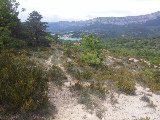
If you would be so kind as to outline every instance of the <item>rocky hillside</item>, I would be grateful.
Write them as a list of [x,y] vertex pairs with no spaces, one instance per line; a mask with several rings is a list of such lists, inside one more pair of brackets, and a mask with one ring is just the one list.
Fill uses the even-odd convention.
[[144,15],[136,16],[119,17],[100,17],[96,18],[86,21],[85,21],[87,25],[89,25],[97,23],[105,24],[120,25],[126,25],[135,23],[136,25],[136,23],[141,24],[151,20],[154,20],[160,17],[160,13],[159,11],[154,13]]
[[128,36],[144,36],[159,35],[160,31],[160,25],[159,27],[160,19],[160,12],[156,12],[151,14],[136,16],[118,17],[100,17],[84,21],[71,21],[73,22],[66,21],[56,22],[52,22],[48,24],[48,31],[55,33],[63,33],[61,34],[71,33],[75,36],[80,36],[81,33],[94,33],[94,34],[104,38],[108,37],[112,37],[125,35]]

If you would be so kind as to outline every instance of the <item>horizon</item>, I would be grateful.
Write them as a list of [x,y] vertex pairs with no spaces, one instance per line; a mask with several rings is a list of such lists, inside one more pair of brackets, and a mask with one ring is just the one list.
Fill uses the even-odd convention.
[[39,12],[43,17],[42,21],[49,22],[68,21],[82,21],[91,19],[99,17],[119,17],[136,16],[149,14],[160,11],[160,1],[158,0],[120,0],[122,1],[114,0],[111,1],[107,0],[94,0],[96,1],[89,0],[85,1],[85,0],[58,0],[50,1],[52,0],[40,0],[42,1],[34,0],[18,0],[16,1],[20,3],[19,10],[19,11],[23,8],[27,9],[26,10],[25,12],[21,12],[18,17],[22,20],[20,21],[25,21],[28,17],[29,13],[30,13],[35,10]]
[[[73,20],[69,21],[65,20],[59,21],[55,21],[56,22],[70,22],[81,21],[85,21],[98,18],[119,18],[130,17],[134,17],[146,15],[153,14],[159,12],[160,14],[160,11],[156,11],[154,12],[140,15],[126,16],[122,16],[118,17],[114,16],[104,17],[97,17],[89,19],[83,20]],[[51,20],[51,22],[52,22],[52,21]],[[49,23],[49,22],[48,21],[48,23]],[[54,22],[54,21],[53,21],[53,22]]]

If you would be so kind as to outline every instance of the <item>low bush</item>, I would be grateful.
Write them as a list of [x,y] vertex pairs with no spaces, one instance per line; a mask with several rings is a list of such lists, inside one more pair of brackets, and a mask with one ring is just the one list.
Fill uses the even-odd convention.
[[131,94],[129,95],[134,94],[135,94],[135,86],[134,82],[133,82],[129,80],[125,79],[126,80],[121,80],[117,81],[117,86],[119,90],[127,94]]
[[80,80],[91,80],[93,77],[93,71],[91,67],[87,66],[80,66],[71,62],[67,62],[69,63],[66,63],[65,67],[66,67],[68,72],[77,79]]
[[148,87],[154,92],[160,91],[160,70],[156,69],[148,68],[144,68],[138,73],[137,78],[138,80],[146,85],[148,86],[146,87]]
[[90,89],[91,94],[93,94],[102,99],[105,99],[105,97],[108,92],[108,87],[104,86],[104,83],[99,81],[98,82],[94,83],[96,82],[92,83],[91,82]]
[[118,69],[114,69],[111,67],[104,67],[98,70],[97,71],[95,75],[96,79],[102,82],[105,82],[105,80],[108,84],[110,88],[111,86],[115,89],[117,88],[118,90],[123,92],[127,94],[134,94],[135,90],[135,84],[133,80],[134,76],[133,78],[133,75],[128,69],[124,68]]
[[157,92],[155,91],[160,91],[160,70],[154,70],[152,75],[153,75],[151,80],[150,81],[149,85],[150,83],[149,87],[150,85],[151,90]]
[[127,94],[135,94],[135,89],[136,91],[135,84],[132,77],[133,77],[132,73],[130,72],[126,69],[120,69],[122,70],[117,70],[113,78],[113,80],[115,80],[118,90],[123,92]]
[[151,120],[150,117],[142,117],[144,118],[140,118],[139,120]]
[[42,70],[41,66],[37,66],[35,62],[30,60],[24,53],[26,52],[17,52],[13,50],[4,50],[6,51],[1,51],[0,56],[0,106],[4,109],[8,111],[12,111],[17,112],[21,111],[26,113],[27,112],[35,110],[43,104],[48,101],[47,94],[47,81],[45,72]]
[[92,79],[93,75],[93,73],[87,69],[86,69],[81,73],[82,79],[87,80],[88,80]]
[[82,60],[89,65],[93,65],[92,66],[96,65],[100,65],[102,61],[98,56],[99,55],[95,52],[89,52],[82,54]]
[[53,65],[49,72],[49,76],[51,81],[55,83],[57,85],[62,85],[63,84],[63,80],[67,79],[65,75],[62,70],[58,67],[54,65]]

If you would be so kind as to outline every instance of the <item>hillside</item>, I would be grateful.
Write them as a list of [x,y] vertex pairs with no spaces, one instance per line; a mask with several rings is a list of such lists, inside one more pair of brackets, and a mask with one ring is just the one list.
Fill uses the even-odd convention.
[[156,12],[150,14],[137,16],[119,17],[103,17],[95,18],[90,20],[82,21],[74,21],[70,22],[64,21],[58,22],[48,23],[48,30],[49,32],[62,34],[67,33],[73,33],[73,36],[80,36],[80,34],[85,33],[93,33],[98,36],[105,38],[107,37],[124,36],[150,36],[159,35],[160,31],[160,12]]
[[[137,55],[127,55],[127,50],[125,54],[119,54],[122,52],[117,50],[118,54],[111,49],[107,45],[116,48],[122,48],[125,46],[128,48],[135,48],[139,46],[140,48],[143,43],[143,47],[151,51],[154,49],[158,49],[156,45],[159,44],[159,38],[156,38],[157,44],[154,46],[150,45],[149,43],[144,45],[143,42],[147,43],[148,39],[125,38],[125,40],[119,38],[112,44],[111,40],[101,41],[107,47],[102,46],[99,49],[96,43],[95,50],[99,53],[100,51],[101,55],[92,59],[89,55],[92,55],[92,50],[91,51],[87,48],[82,46],[83,42],[81,40],[81,44],[77,44],[77,41],[61,41],[61,43],[53,43],[51,47],[43,49],[42,48],[37,51],[30,51],[29,58],[37,63],[37,64],[42,65],[48,79],[47,83],[48,87],[47,91],[48,103],[46,107],[41,107],[38,111],[29,113],[24,116],[21,114],[13,114],[6,116],[0,114],[0,118],[9,120],[16,119],[21,119],[25,118],[27,120],[33,119],[52,120],[117,120],[122,120],[126,119],[131,120],[159,120],[160,112],[160,105],[158,101],[160,98],[159,92],[160,90],[159,76],[160,64],[159,58],[157,64],[152,63],[152,61],[145,59],[145,56]],[[83,59],[83,54],[86,55],[85,51],[80,50],[85,48],[91,53],[84,57],[89,59]],[[101,63],[97,62],[98,57],[101,57]],[[159,57],[157,52],[154,57]],[[149,57],[150,54],[144,52]],[[103,47],[103,49],[99,50]]]
[[[53,75],[49,84],[49,96],[51,104],[55,105],[54,111],[57,111],[57,113],[53,112],[49,118],[55,120],[69,120],[94,120],[124,120],[122,119],[135,120],[133,119],[142,120],[153,119],[158,120],[160,115],[158,111],[160,110],[158,99],[160,98],[159,94],[154,94],[159,91],[159,73],[160,65],[152,63],[141,56],[134,56],[119,54],[114,54],[108,47],[103,49],[103,51],[100,51],[103,57],[102,63],[99,65],[88,64],[95,59],[89,58],[81,61],[81,57],[83,54],[82,45],[77,44],[77,41],[63,41],[63,48],[60,44],[58,47],[53,44],[52,48],[48,51],[37,53],[42,55],[43,57],[44,53],[48,59],[45,63],[48,68],[48,64]],[[106,41],[105,45],[113,46],[123,48],[124,46],[132,48],[141,47],[142,44],[145,49],[152,49],[158,50],[159,38],[154,39],[150,41],[146,38],[147,39],[131,38],[133,39],[125,38],[125,40],[119,38],[111,45],[112,39],[110,43]],[[153,43],[152,45],[148,42],[152,42],[156,40],[156,44]],[[54,70],[58,68],[60,72]],[[144,52],[148,56],[149,58],[149,54]],[[158,79],[156,83],[154,79]],[[97,48],[93,49],[97,51]],[[64,75],[66,77],[60,77]],[[157,74],[155,75],[156,70]]]
[[[14,0],[1,0],[0,3],[0,120],[159,120],[160,116],[160,37],[158,36],[159,28],[159,12],[145,16],[137,17],[119,18],[115,18],[115,24],[107,24],[109,23],[113,23],[110,18],[98,18],[96,20],[89,20],[87,24],[83,21],[79,21],[78,27],[74,21],[74,25],[67,26],[68,22],[60,22],[63,28],[63,23],[65,23],[66,29],[73,28],[89,35],[83,35],[80,40],[61,40],[57,34],[54,35],[47,32],[47,23],[42,21],[43,16],[37,11],[32,11],[25,22],[22,22],[18,17],[19,13],[18,8],[19,3]],[[124,32],[121,37],[109,38],[99,38],[94,35],[105,37],[120,35]],[[141,35],[141,37],[137,37],[125,36],[124,34],[132,34]],[[119,19],[124,22],[120,25],[116,23],[116,19]],[[156,36],[148,37],[142,37],[145,33],[146,36],[152,33]],[[106,35],[106,30],[110,30],[110,34]],[[78,31],[73,35],[81,35]],[[88,34],[91,30],[95,34]],[[134,23],[137,18],[138,23]],[[141,29],[143,33],[138,33]],[[126,25],[126,29],[122,28]]]
[[[96,68],[78,63],[76,59],[77,59],[79,52],[77,52],[68,56],[65,51],[58,50],[53,50],[52,54],[46,62],[50,61],[50,62],[54,69],[54,65],[61,69],[61,72],[67,77],[64,79],[56,79],[49,84],[49,96],[51,104],[55,105],[57,113],[53,112],[49,118],[55,120],[94,120],[122,120],[126,119],[131,120],[151,120],[153,119],[158,120],[160,115],[158,111],[160,110],[159,104],[158,100],[160,96],[152,92],[150,88],[139,82],[138,83],[138,78],[131,79],[135,82],[128,83],[123,86],[128,86],[127,91],[134,84],[135,88],[135,94],[128,94],[126,90],[125,92],[117,91],[116,80],[123,78],[127,78],[129,81],[130,73],[135,75],[134,77],[138,75],[141,70],[144,66],[148,67],[148,65],[145,61],[134,58],[120,57],[113,56],[111,53],[105,54],[105,58],[103,62],[103,67]],[[59,80],[63,83],[58,86],[54,84]],[[75,48],[67,48],[73,52],[77,49]],[[56,62],[58,58],[59,62],[57,64]],[[108,79],[114,79],[113,81]],[[117,75],[114,76],[115,72]],[[74,41],[72,47],[74,46]],[[113,67],[113,71],[111,70]]]

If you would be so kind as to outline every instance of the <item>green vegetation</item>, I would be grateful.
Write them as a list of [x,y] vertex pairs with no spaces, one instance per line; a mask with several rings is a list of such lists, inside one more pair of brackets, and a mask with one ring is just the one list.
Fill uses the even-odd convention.
[[10,48],[29,47],[35,46],[33,47],[45,46],[49,46],[49,41],[45,38],[47,34],[45,31],[46,31],[46,23],[42,22],[41,23],[42,16],[37,11],[33,11],[29,16],[26,22],[22,23],[18,18],[18,13],[19,15],[18,9],[19,3],[16,2],[16,0],[1,0],[0,3],[0,49]]
[[48,80],[46,73],[43,69],[41,64],[31,59],[34,50],[33,46],[36,47],[42,47],[49,46],[49,40],[45,39],[46,35],[46,24],[41,21],[42,16],[37,12],[35,11],[31,13],[27,21],[23,24],[18,18],[18,13],[19,15],[18,9],[19,3],[16,2],[16,0],[1,0],[0,3],[0,113],[6,113],[11,112],[18,113],[16,112],[27,113],[36,110],[43,105],[47,103],[48,99],[47,92],[48,88],[47,84]]
[[56,85],[60,85],[60,87],[63,83],[63,80],[67,79],[66,78],[66,77],[63,72],[60,68],[54,65],[53,65],[51,69],[50,69],[48,73],[50,75],[48,75],[51,81],[53,81]]
[[91,65],[97,65],[101,64],[102,60],[101,57],[100,44],[100,40],[99,38],[95,38],[91,33],[91,35],[83,36],[82,39],[82,44],[81,42],[82,46],[81,44],[82,48],[82,56],[81,56],[83,61],[88,64]]
[[152,37],[144,38],[126,37],[120,37],[118,38],[104,39],[103,42],[104,42],[104,46],[103,47],[108,49],[109,50],[114,54],[119,56],[134,57],[143,58],[149,61],[154,64],[160,64],[160,37]]
[[21,23],[20,22],[18,18],[18,13],[17,9],[19,4],[13,0],[1,0],[0,3],[0,49],[4,47],[10,47],[10,45],[13,40],[11,37],[18,37],[19,31],[17,30],[19,26],[17,26]]
[[[68,41],[63,43],[65,47],[63,48],[67,50],[66,54],[70,59],[71,57],[72,61],[68,62],[65,67],[66,67],[69,73],[77,79],[83,81],[87,81],[91,84],[94,80],[95,84],[97,83],[102,83],[100,87],[108,86],[107,90],[109,87],[110,89],[110,85],[106,84],[111,82],[115,88],[111,88],[122,92],[123,92],[127,94],[134,94],[135,92],[135,82],[142,82],[146,84],[153,91],[159,91],[159,70],[155,68],[153,63],[154,63],[159,64],[159,44],[159,37],[153,38],[134,38],[130,37],[126,38],[125,37],[105,40],[102,41],[96,38],[92,35],[86,35],[88,36],[83,36],[82,40],[77,43],[77,41]],[[116,57],[121,57],[122,61],[123,62],[118,62],[118,58],[113,61],[113,64],[109,65],[109,66],[104,64],[104,57],[107,55],[113,55]],[[136,63],[128,61],[129,57],[134,57],[140,60],[141,58],[145,60],[149,60],[152,64],[151,63],[151,68],[146,64],[142,62]],[[100,54],[95,54],[95,57],[90,57],[91,52],[95,53],[99,53]],[[100,66],[96,67],[95,68],[96,63],[101,64]],[[98,60],[97,59],[102,61],[100,63],[96,62]],[[133,71],[136,69],[137,73]],[[150,73],[147,72],[149,69]],[[102,57],[103,59],[99,59]],[[83,83],[80,82],[82,85]],[[109,52],[106,51],[109,50]],[[83,59],[86,58],[88,59]]]
[[137,79],[142,82],[149,87],[152,91],[157,92],[155,91],[160,91],[160,70],[158,69],[149,68],[145,68],[143,69],[139,72],[138,77]]
[[36,109],[46,102],[47,102],[47,79],[45,73],[40,66],[36,65],[37,64],[33,61],[32,61],[26,56],[25,52],[21,52],[17,53],[16,51],[12,50],[5,50],[7,51],[2,51],[0,55],[0,94],[1,112],[3,112],[3,110],[6,110],[18,112],[18,111],[25,112],[32,111]]
[[[48,102],[48,81],[52,82],[57,86],[63,86],[63,80],[66,80],[66,74],[71,75],[76,82],[75,85],[71,86],[71,90],[77,91],[80,103],[86,104],[87,108],[92,109],[99,104],[94,101],[94,99],[103,100],[105,99],[107,94],[113,91],[123,93],[129,95],[134,95],[136,90],[135,85],[137,83],[142,83],[154,92],[160,91],[160,72],[159,68],[160,62],[160,37],[141,38],[123,37],[108,39],[100,39],[91,34],[89,35],[84,35],[80,41],[63,41],[59,39],[57,34],[53,36],[49,33],[46,32],[47,25],[45,22],[41,22],[42,16],[36,11],[31,12],[26,22],[22,23],[18,18],[19,11],[17,11],[19,4],[14,0],[1,0],[0,3],[0,113],[27,113],[35,111]],[[137,59],[137,62],[128,59],[131,57]],[[101,109],[97,114],[101,118],[102,116]],[[64,70],[57,66],[60,65],[64,66]],[[147,101],[146,96],[141,99]],[[150,100],[150,106],[154,106]],[[48,60],[49,56],[54,57]]]
[[[66,50],[67,48],[68,53],[74,53],[72,54],[65,54],[69,57],[73,59],[73,61],[66,63],[65,67],[66,67],[68,72],[77,79],[83,81],[87,81],[91,84],[93,88],[95,89],[98,87],[93,87],[93,86],[97,86],[97,84],[99,84],[99,88],[103,88],[107,89],[109,88],[104,87],[109,85],[105,83],[107,82],[108,83],[109,81],[115,84],[115,88],[113,89],[118,89],[118,90],[123,92],[127,94],[134,94],[135,90],[135,82],[133,77],[134,77],[133,73],[131,72],[122,65],[122,68],[118,69],[114,69],[113,66],[105,66],[103,63],[102,65],[103,59],[99,58],[103,56],[104,57],[105,52],[104,52],[100,49],[104,46],[101,45],[103,44],[101,40],[97,38],[93,38],[95,37],[92,35],[86,35],[88,36],[84,36],[80,44],[77,44],[80,46],[77,46],[76,42],[71,42],[73,41],[63,43],[65,48]],[[99,53],[94,55],[97,57],[90,57],[90,55],[88,55],[93,51],[95,53]],[[114,66],[120,65],[118,62],[114,64],[116,65]],[[84,56],[89,59],[81,59],[84,58]],[[98,63],[95,61],[99,60],[100,62]],[[85,53],[89,53],[89,54],[83,54]],[[95,65],[98,65],[96,68]],[[74,57],[72,56],[73,54],[74,56]],[[92,83],[93,81],[94,83],[94,84]],[[93,44],[88,44],[91,43]],[[94,91],[93,89],[92,92]]]
[[[103,113],[103,109],[99,107],[100,101],[97,105],[97,100],[101,101],[106,99],[109,95],[115,93],[113,92],[122,93],[128,95],[135,95],[136,91],[136,85],[137,83],[148,87],[154,92],[160,91],[160,86],[159,82],[160,72],[158,67],[159,61],[159,38],[157,37],[150,40],[147,38],[118,38],[105,40],[101,40],[95,41],[98,39],[90,35],[86,35],[88,36],[83,36],[82,41],[64,41],[63,44],[65,52],[64,52],[66,56],[69,60],[66,62],[65,67],[68,73],[77,80],[74,86],[71,86],[71,90],[74,90],[79,96],[79,102],[85,105],[87,109],[89,109],[92,111],[96,111],[97,116],[102,117]],[[114,104],[117,102],[113,95],[111,95],[111,103]],[[151,107],[155,107],[151,100],[147,105]],[[95,54],[95,57],[90,57],[91,52],[100,54]],[[97,59],[102,61],[100,62],[95,62]],[[152,63],[148,65],[148,59]],[[131,58],[135,58],[135,60],[128,60]],[[88,59],[84,59],[84,55],[86,58]],[[148,119],[147,117],[143,119]]]
[[[158,91],[160,90],[159,77],[160,76],[159,74],[160,72],[158,68],[154,68],[154,66],[160,65],[160,37],[150,37],[146,38],[140,37],[142,38],[126,37],[119,37],[121,38],[116,38],[104,40],[103,39],[104,45],[103,47],[108,49],[110,52],[116,56],[121,56],[129,58],[130,57],[134,57],[138,59],[143,59],[149,61],[151,64],[150,68],[148,65],[139,65],[142,67],[139,71],[139,74],[134,77],[138,79],[137,80],[142,82],[150,88],[151,88],[152,91]],[[156,63],[157,65],[155,65]]]
[[27,39],[31,41],[28,41],[28,44],[30,44],[34,46],[34,47],[38,46],[42,46],[49,45],[48,43],[50,42],[45,39],[45,38],[47,34],[45,31],[47,27],[47,23],[43,22],[41,22],[42,17],[43,19],[42,15],[40,15],[37,11],[33,11],[32,14],[31,12],[26,22],[25,21],[26,32],[25,30],[27,38]]

